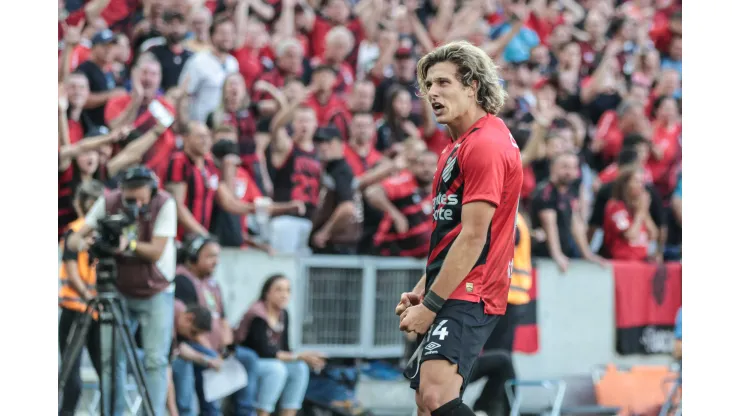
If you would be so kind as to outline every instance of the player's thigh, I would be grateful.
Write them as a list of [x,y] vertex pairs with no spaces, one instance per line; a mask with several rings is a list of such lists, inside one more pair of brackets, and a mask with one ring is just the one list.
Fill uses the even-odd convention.
[[429,389],[438,386],[450,391],[459,393],[463,390],[471,374],[474,364],[481,352],[485,343],[495,326],[498,317],[485,314],[483,304],[456,300],[448,300],[435,319],[434,323],[424,340],[422,350],[420,376],[420,387]]

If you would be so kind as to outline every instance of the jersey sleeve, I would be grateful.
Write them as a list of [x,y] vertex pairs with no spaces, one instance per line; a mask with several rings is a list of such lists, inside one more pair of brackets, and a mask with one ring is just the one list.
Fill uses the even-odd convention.
[[478,201],[487,201],[498,208],[503,190],[507,167],[506,152],[493,140],[487,138],[479,137],[472,140],[460,154],[460,166],[464,187],[462,204]]

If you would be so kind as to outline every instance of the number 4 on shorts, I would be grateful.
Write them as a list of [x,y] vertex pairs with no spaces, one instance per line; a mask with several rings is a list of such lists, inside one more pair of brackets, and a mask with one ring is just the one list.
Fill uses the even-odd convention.
[[449,334],[445,326],[448,321],[449,320],[444,320],[440,321],[438,325],[437,325],[432,333],[433,336],[437,336],[441,341],[445,339],[448,334]]

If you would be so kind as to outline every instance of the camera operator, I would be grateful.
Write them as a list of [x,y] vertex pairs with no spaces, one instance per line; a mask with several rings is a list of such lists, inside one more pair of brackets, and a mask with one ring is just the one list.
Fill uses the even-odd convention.
[[[64,355],[73,325],[81,315],[85,313],[87,306],[86,302],[93,298],[95,294],[95,288],[96,275],[93,262],[86,251],[78,251],[70,247],[68,243],[68,238],[64,238],[62,264],[60,271],[59,305],[62,309],[59,321],[59,343],[60,353]],[[84,216],[90,209],[94,203],[104,192],[103,183],[93,180],[82,184],[78,187],[73,203],[78,219],[69,224],[69,229],[66,236],[80,229],[84,223]],[[62,407],[59,415],[74,415],[75,410],[81,393],[82,383],[80,375],[81,355],[73,358],[74,362],[71,375],[64,388]],[[98,326],[93,322],[87,335],[86,345],[96,371],[100,374],[100,364]]]
[[[167,375],[168,353],[171,345],[174,307],[174,280],[176,264],[176,250],[174,240],[177,225],[176,206],[175,200],[167,193],[158,189],[157,176],[149,169],[142,166],[134,166],[125,171],[120,188],[98,199],[88,213],[81,228],[69,238],[68,245],[81,251],[87,249],[86,237],[99,227],[103,232],[99,242],[112,246],[117,239],[120,246],[102,249],[114,256],[117,269],[116,287],[125,301],[127,322],[131,333],[136,333],[137,325],[141,323],[141,341],[144,352],[144,367],[146,385],[155,414],[164,414],[167,390]],[[123,348],[116,347],[116,366],[115,394],[113,406],[115,415],[122,415],[126,404],[124,384],[127,373]],[[102,327],[100,333],[102,344],[101,362],[104,385],[110,385],[111,369],[111,328]],[[130,219],[131,225],[119,230],[120,236],[110,242],[109,229],[114,214],[122,214]],[[110,404],[102,403],[106,410]],[[103,283],[99,277],[99,289]]]

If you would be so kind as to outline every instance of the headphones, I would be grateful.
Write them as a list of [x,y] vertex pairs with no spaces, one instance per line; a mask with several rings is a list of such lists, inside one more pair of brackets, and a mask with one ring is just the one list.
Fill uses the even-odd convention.
[[185,247],[186,261],[193,263],[197,263],[199,256],[200,252],[206,244],[211,243],[219,243],[216,239],[210,236],[197,235],[189,241]]
[[151,189],[153,198],[157,194],[159,186],[159,180],[156,174],[150,169],[142,165],[138,165],[129,168],[125,171],[121,180],[121,183],[123,187],[134,182],[145,181]]

